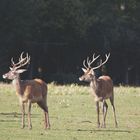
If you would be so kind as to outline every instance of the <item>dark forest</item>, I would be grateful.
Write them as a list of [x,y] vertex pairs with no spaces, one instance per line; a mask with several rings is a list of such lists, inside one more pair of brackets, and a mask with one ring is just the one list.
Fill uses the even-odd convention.
[[[140,0],[61,0],[27,0],[29,1],[21,0],[1,0],[0,3],[0,65],[0,75],[8,71],[11,63],[11,58],[14,57],[15,62],[22,52],[28,52],[31,57],[31,62],[26,73],[22,75],[22,79],[29,79],[39,77],[43,79],[47,82],[54,82],[63,84],[66,83],[79,83],[78,78],[82,73],[83,60],[89,56],[91,57],[93,53],[100,54],[102,59],[105,59],[105,54],[111,53],[109,60],[104,67],[97,71],[97,76],[104,74],[110,75],[116,85],[122,84],[127,85],[140,85],[140,8]],[[2,76],[1,76],[0,80],[3,81]]]

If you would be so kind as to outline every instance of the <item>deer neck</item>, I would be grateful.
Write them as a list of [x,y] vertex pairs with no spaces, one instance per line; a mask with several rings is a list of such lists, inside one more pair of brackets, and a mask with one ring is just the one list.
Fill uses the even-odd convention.
[[14,88],[15,86],[16,92],[18,95],[22,95],[23,93],[22,94],[21,81],[19,76],[17,77],[12,81]]
[[97,95],[98,89],[98,82],[96,77],[94,76],[92,80],[90,81],[90,85],[92,92],[92,93],[95,97],[96,98],[99,96]]
[[90,82],[90,86],[93,90],[97,91],[96,90],[98,86],[98,84],[97,79],[94,75],[92,79]]

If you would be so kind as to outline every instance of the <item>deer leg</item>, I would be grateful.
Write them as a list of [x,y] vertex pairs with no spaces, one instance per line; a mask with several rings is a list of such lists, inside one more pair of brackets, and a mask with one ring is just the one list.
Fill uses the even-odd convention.
[[44,110],[45,122],[45,129],[49,129],[50,127],[49,117],[48,108],[45,102],[43,101],[37,102],[37,104]]
[[28,100],[28,128],[31,129],[32,129],[31,118],[31,102],[32,101]]
[[45,129],[50,129],[49,114],[48,113],[48,108],[47,106],[45,112],[44,110],[45,118]]
[[21,128],[24,128],[25,126],[25,110],[24,103],[21,103],[21,110],[22,114],[21,123]]
[[100,102],[96,101],[96,105],[97,117],[97,126],[99,129],[100,125],[99,114],[99,103]]
[[115,127],[118,127],[116,116],[114,103],[114,98],[112,97],[114,96],[110,97],[110,101],[113,109],[113,111],[115,122]]
[[105,128],[106,126],[106,122],[105,124],[107,112],[108,106],[105,100],[103,100],[103,109],[102,107],[103,111],[103,120],[102,127]]

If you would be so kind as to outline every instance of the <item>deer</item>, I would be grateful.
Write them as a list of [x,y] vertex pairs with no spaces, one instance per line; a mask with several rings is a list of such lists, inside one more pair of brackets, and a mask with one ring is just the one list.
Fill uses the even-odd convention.
[[22,52],[17,63],[14,62],[13,58],[11,58],[11,64],[10,71],[7,73],[3,74],[3,78],[6,79],[12,80],[12,83],[16,91],[16,95],[18,96],[19,102],[21,109],[22,115],[21,124],[21,128],[24,128],[25,126],[25,103],[27,104],[27,108],[28,124],[28,128],[31,129],[32,129],[31,118],[31,104],[33,103],[37,103],[39,106],[44,112],[45,118],[44,122],[45,126],[45,129],[49,129],[50,127],[49,116],[47,104],[47,85],[43,80],[39,79],[25,80],[21,80],[20,75],[22,73],[28,70],[21,67],[25,66],[30,63],[30,57],[27,52],[25,57],[23,56],[25,52]]
[[[96,106],[97,118],[97,125],[98,129],[100,127],[105,128],[106,126],[106,122],[105,124],[107,112],[108,106],[106,100],[106,99],[110,99],[110,102],[112,106],[113,110],[114,117],[115,121],[115,127],[117,127],[118,126],[116,117],[114,101],[113,84],[113,83],[112,79],[108,76],[104,75],[99,77],[100,78],[96,78],[95,71],[97,69],[101,68],[108,60],[110,56],[110,53],[105,55],[106,58],[103,62],[101,58],[100,61],[97,66],[93,67],[91,67],[91,64],[101,56],[99,55],[95,57],[95,53],[94,52],[92,59],[88,59],[90,58],[88,56],[86,61],[85,59],[83,62],[84,69],[83,67],[82,69],[84,73],[79,79],[81,81],[89,82],[90,83],[91,93],[93,95],[95,102]],[[100,126],[99,112],[100,114],[99,103],[102,102],[102,106],[103,118],[102,124]]]

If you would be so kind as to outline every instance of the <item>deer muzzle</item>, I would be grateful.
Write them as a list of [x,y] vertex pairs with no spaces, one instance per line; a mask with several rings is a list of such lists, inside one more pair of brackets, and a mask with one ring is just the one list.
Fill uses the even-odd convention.
[[8,75],[4,74],[1,76],[5,79],[8,77],[6,76]]
[[79,81],[83,81],[85,79],[83,77],[79,77]]

